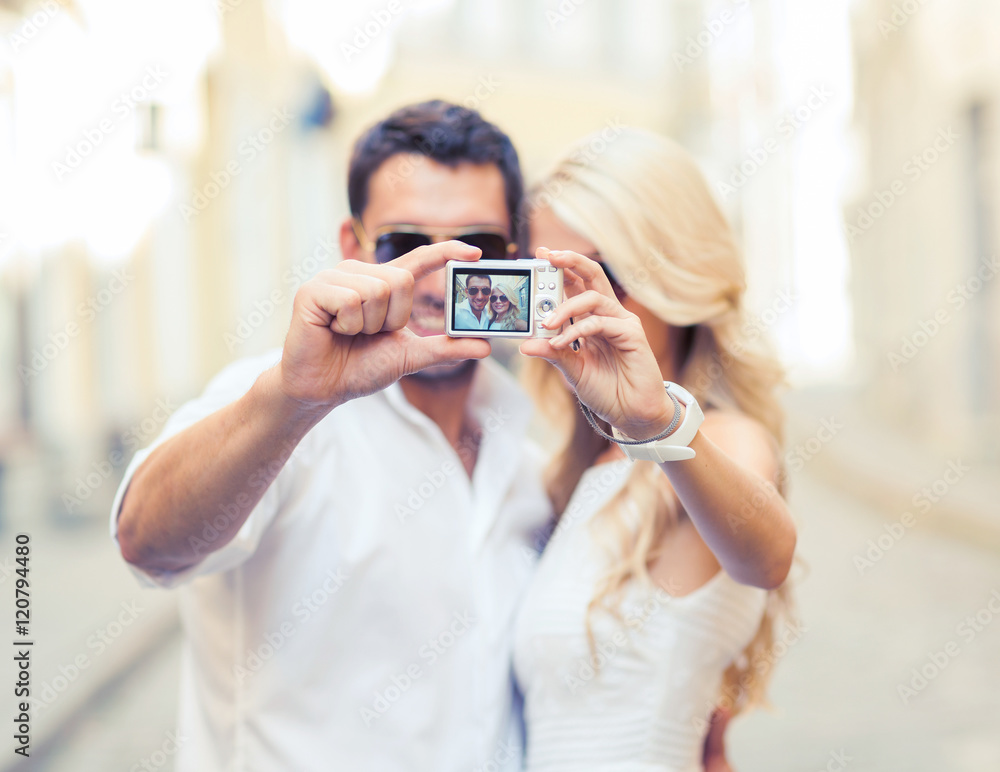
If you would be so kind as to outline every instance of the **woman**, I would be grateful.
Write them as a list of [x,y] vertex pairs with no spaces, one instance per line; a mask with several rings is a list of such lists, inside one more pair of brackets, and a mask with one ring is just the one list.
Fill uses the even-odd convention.
[[523,331],[527,330],[527,321],[521,317],[521,312],[516,302],[518,293],[510,283],[505,281],[500,281],[493,286],[490,297],[489,311],[491,320],[489,330],[512,330]]
[[[773,391],[782,378],[778,366],[741,337],[743,274],[734,240],[697,167],[679,146],[648,133],[630,130],[617,137],[599,157],[571,152],[536,190],[559,191],[537,205],[532,218],[532,242],[573,251],[535,251],[563,269],[567,298],[547,322],[563,330],[556,338],[524,341],[521,352],[544,360],[529,362],[524,377],[548,415],[561,418],[555,434],[564,440],[547,473],[555,511],[563,513],[547,545],[516,625],[515,670],[525,696],[527,770],[701,770],[706,724],[718,704],[735,711],[761,701],[773,656],[769,651],[773,624],[794,552],[795,528],[782,496],[781,413]],[[688,444],[694,459],[628,462],[620,447],[593,431],[576,398],[594,412],[605,435],[614,427],[637,442],[660,434],[699,409],[672,401],[662,381],[677,381],[704,409],[704,421]]]

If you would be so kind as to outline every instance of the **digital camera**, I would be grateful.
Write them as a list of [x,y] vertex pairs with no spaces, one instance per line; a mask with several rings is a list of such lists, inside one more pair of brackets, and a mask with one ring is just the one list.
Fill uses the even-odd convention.
[[541,327],[541,322],[553,312],[563,300],[563,271],[542,258],[509,260],[449,261],[446,265],[446,335],[453,337],[551,338],[559,334],[559,329],[549,330]]

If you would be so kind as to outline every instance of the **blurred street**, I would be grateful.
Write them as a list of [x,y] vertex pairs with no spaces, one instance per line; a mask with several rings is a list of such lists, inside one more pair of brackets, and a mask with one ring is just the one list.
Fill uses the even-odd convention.
[[[140,587],[108,537],[107,514],[127,462],[227,365],[283,344],[299,286],[365,247],[350,224],[364,228],[366,177],[346,195],[353,148],[364,131],[404,105],[437,98],[479,113],[507,134],[517,151],[528,197],[508,203],[510,247],[540,213],[556,214],[569,188],[547,172],[559,157],[599,170],[629,126],[672,139],[694,160],[729,226],[746,271],[704,309],[660,320],[680,326],[734,322],[708,370],[721,385],[733,361],[753,364],[769,348],[786,372],[788,429],[784,452],[790,504],[799,524],[799,563],[793,572],[799,620],[773,647],[772,710],[736,719],[727,738],[735,771],[996,772],[1000,767],[1000,274],[1000,58],[991,31],[1000,28],[1000,3],[861,0],[805,3],[788,0],[526,0],[514,4],[473,0],[218,0],[0,0],[0,585],[15,645],[31,643],[31,759],[16,756],[10,731],[0,771],[173,770],[180,737],[174,735],[182,638],[175,594]],[[639,284],[674,291],[659,260],[697,267],[702,243],[642,234],[635,251],[635,300],[645,303]],[[434,206],[434,217],[379,222],[383,228],[497,226],[503,217],[448,219]],[[440,144],[432,132],[417,155],[393,154],[392,189]],[[20,578],[29,579],[31,619],[23,633],[10,618]],[[678,189],[664,205],[679,213],[695,182],[661,175]],[[16,535],[31,538],[28,576],[17,575]],[[18,671],[11,655],[0,660],[0,678],[9,690]],[[518,340],[496,358],[515,371]],[[747,380],[743,400],[762,398]]]
[[[824,480],[811,463],[792,478],[790,499],[800,524],[800,553],[807,567],[799,572],[798,602],[802,624],[802,635],[790,637],[786,655],[776,649],[777,667],[771,695],[775,713],[760,711],[735,722],[730,729],[730,756],[738,772],[811,772],[822,769],[891,772],[980,772],[1000,768],[996,730],[1000,723],[1000,615],[987,609],[993,593],[1000,597],[1000,554],[916,524],[869,566],[856,563],[856,555],[869,559],[869,539],[877,542],[896,518]],[[80,630],[80,635],[65,635],[38,663],[38,676],[51,684],[60,664],[72,663],[73,653],[87,652],[94,665],[86,674],[96,676],[101,657],[85,645],[86,632],[102,624],[99,617],[68,623],[89,598],[89,608],[103,608],[108,621],[123,600],[138,599],[143,614],[115,645],[135,647],[135,667],[104,672],[107,688],[80,680],[65,691],[67,701],[75,691],[91,690],[94,698],[61,731],[58,749],[32,768],[54,772],[125,771],[148,759],[151,770],[173,769],[170,741],[174,728],[180,647],[170,595],[139,589],[115,556],[102,523],[82,533],[62,537],[66,544],[44,543],[38,533],[38,579],[62,589],[38,615],[60,620],[63,631]],[[851,435],[845,430],[823,447],[822,454],[857,453],[845,443]],[[816,423],[800,416],[792,432],[792,443],[799,442]],[[89,557],[85,572],[70,556],[69,550]],[[108,544],[89,550],[75,549],[93,539]],[[914,681],[913,669],[927,673]]]
[[[1000,662],[1000,614],[985,613],[992,619],[972,640],[955,632],[960,623],[981,611],[1000,588],[1000,555],[923,530],[913,530],[862,577],[854,565],[854,555],[866,553],[868,539],[878,539],[888,521],[870,506],[807,474],[795,480],[791,501],[800,522],[800,553],[809,567],[797,595],[804,631],[777,666],[770,694],[775,713],[758,712],[732,725],[730,755],[738,772],[808,772],[847,769],[853,772],[977,772],[1000,769]],[[897,688],[911,685],[912,670],[928,667],[928,653],[939,654],[953,640],[961,652],[904,704]],[[851,761],[840,767],[837,753]]]

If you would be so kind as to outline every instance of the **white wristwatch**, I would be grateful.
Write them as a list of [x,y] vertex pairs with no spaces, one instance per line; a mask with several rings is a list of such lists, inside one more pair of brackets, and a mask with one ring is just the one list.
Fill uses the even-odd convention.
[[[695,451],[689,447],[704,419],[704,414],[697,401],[690,392],[673,382],[665,381],[664,385],[668,393],[672,394],[685,406],[685,414],[682,422],[672,433],[663,439],[645,444],[628,444],[619,446],[626,456],[634,460],[649,460],[657,463],[695,458]],[[611,428],[614,438],[620,440],[633,440],[615,428]]]

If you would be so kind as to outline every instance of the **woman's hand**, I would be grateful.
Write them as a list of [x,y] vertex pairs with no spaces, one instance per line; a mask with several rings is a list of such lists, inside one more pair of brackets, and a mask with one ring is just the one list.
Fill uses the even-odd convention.
[[[543,324],[550,329],[565,328],[556,338],[535,338],[524,342],[520,348],[522,354],[546,359],[560,369],[583,403],[601,418],[631,437],[641,440],[657,435],[669,425],[674,415],[673,404],[665,392],[659,366],[646,338],[639,318],[624,308],[617,299],[603,270],[597,262],[571,251],[555,251],[539,248],[535,255],[563,269],[564,292],[567,297]],[[573,341],[579,341],[579,351],[572,350]]]
[[[660,464],[702,540],[728,574],[740,583],[772,590],[788,577],[796,542],[795,525],[777,486],[781,468],[772,440],[763,425],[736,412],[713,411],[689,445],[696,453],[695,459]],[[562,371],[584,404],[603,419],[635,439],[647,439],[662,432],[673,418],[674,409],[663,387],[662,376],[638,318],[619,304],[600,265],[578,254],[540,249],[536,255],[563,269],[566,299],[546,321],[554,328],[566,324],[561,335],[551,339],[532,338],[521,345],[522,354],[546,358]],[[579,352],[570,348],[574,340],[581,342]]]

